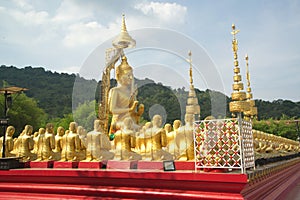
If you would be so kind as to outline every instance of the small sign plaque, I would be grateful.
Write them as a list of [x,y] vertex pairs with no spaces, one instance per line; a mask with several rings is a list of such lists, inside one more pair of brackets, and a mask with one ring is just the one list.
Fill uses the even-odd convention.
[[0,124],[1,126],[8,125],[8,119],[0,119]]

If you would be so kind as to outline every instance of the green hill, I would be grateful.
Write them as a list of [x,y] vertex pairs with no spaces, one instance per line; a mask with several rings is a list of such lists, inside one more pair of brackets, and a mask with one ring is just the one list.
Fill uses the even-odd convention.
[[[39,107],[45,111],[50,119],[63,116],[72,112],[72,106],[75,107],[80,103],[94,99],[98,100],[99,96],[99,85],[96,80],[87,80],[74,74],[60,73],[48,71],[41,67],[37,68],[29,67],[21,68],[17,68],[13,66],[6,66],[2,65],[0,68],[0,87],[3,87],[4,81],[10,85],[28,88],[26,95],[37,100]],[[148,114],[150,108],[157,104],[161,105],[167,111],[167,122],[171,122],[175,119],[180,119],[185,107],[188,91],[183,88],[174,89],[155,82],[149,79],[144,80],[136,80],[139,89],[138,100],[145,105],[144,119],[148,121],[150,117]],[[287,100],[277,100],[272,102],[261,100],[256,100],[256,105],[258,108],[258,119],[280,119],[283,115],[292,118],[300,118],[300,102],[294,102]],[[201,118],[211,115],[212,105],[218,105],[218,101],[221,100],[228,103],[230,99],[222,93],[210,90],[202,91],[196,89],[198,99],[201,109]],[[227,105],[226,107],[226,116],[230,116]],[[78,91],[73,89],[75,80]],[[112,79],[112,85],[115,85],[115,81]]]

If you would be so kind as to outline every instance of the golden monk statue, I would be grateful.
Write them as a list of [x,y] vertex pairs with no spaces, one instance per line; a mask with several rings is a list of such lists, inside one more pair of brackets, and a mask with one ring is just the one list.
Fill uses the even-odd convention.
[[[143,157],[145,156],[147,151],[150,152],[151,142],[151,137],[150,139],[151,134],[149,133],[148,135],[148,132],[150,132],[152,125],[152,123],[150,122],[146,122],[144,126],[143,126],[139,132],[137,132],[136,141],[136,148],[137,152],[143,156]],[[146,145],[149,148],[147,149],[146,150]]]
[[80,150],[80,139],[78,134],[77,133],[77,123],[75,122],[71,122],[69,126],[69,130],[68,134],[65,134],[62,139],[62,146],[61,161],[77,161],[79,160],[77,156]]
[[49,123],[46,126],[46,130],[42,128],[39,129],[39,133],[37,143],[37,161],[41,161],[45,160],[45,161],[49,160],[53,160],[53,158],[54,154],[52,150],[55,148],[55,139],[53,133],[53,128],[54,128],[53,124]]
[[146,133],[145,138],[149,138],[149,144],[147,141],[146,146],[146,159],[155,160],[170,160],[174,157],[171,154],[167,152],[161,148],[166,147],[167,143],[167,138],[165,130],[161,127],[162,125],[162,117],[159,115],[154,115],[152,119],[152,127],[146,130]]
[[124,118],[123,125],[120,130],[118,130],[115,134],[114,144],[115,148],[115,158],[113,159],[120,160],[141,160],[142,156],[131,150],[136,147],[136,138],[135,133],[133,129],[133,120],[129,117],[125,119]]
[[103,133],[101,126],[101,121],[97,119],[94,122],[94,130],[88,133],[87,134],[87,140],[86,157],[86,161],[94,161],[109,160],[113,159],[114,155],[114,153],[110,152],[111,146],[109,139],[105,133]]
[[185,125],[180,127],[176,135],[176,140],[175,140],[178,151],[178,155],[180,155],[176,158],[179,160],[187,161],[185,160],[193,160],[194,158],[194,146],[193,129],[194,115],[192,114],[186,114],[185,117]]
[[[136,101],[136,90],[134,86],[133,74],[132,67],[127,64],[127,59],[124,55],[121,63],[116,69],[116,79],[119,85],[109,90],[109,96],[108,100],[109,110],[112,114],[112,119],[110,129],[110,134],[115,132],[120,129],[123,122],[125,118],[130,117],[132,118],[132,116],[135,111],[139,101]],[[137,128],[137,125],[134,125],[135,129]]]
[[[14,148],[13,134],[15,133],[15,128],[12,126],[8,126],[6,130],[6,135],[5,148],[6,146],[5,153],[5,157],[12,157],[16,155],[12,153],[12,152]],[[1,144],[0,146],[1,150],[0,155],[2,158],[3,145],[2,147],[3,143],[3,137],[1,137],[0,140]]]
[[176,145],[175,140],[178,130],[181,125],[181,121],[179,120],[174,120],[173,125],[173,131],[169,132],[166,132],[167,136],[167,140],[168,142],[167,147],[167,151],[173,155],[174,159],[178,157],[179,151],[178,153],[178,149]]
[[57,129],[57,133],[55,137],[55,149],[53,150],[54,154],[54,160],[59,160],[61,159],[62,145],[62,138],[65,133],[65,131],[63,127],[59,126]]
[[23,134],[18,137],[17,142],[16,142],[18,146],[16,147],[17,151],[16,157],[22,157],[22,160],[25,161],[35,160],[36,158],[36,154],[31,153],[31,150],[33,150],[34,144],[33,138],[32,137],[33,127],[30,125],[26,125],[24,129]]
[[87,134],[85,130],[82,126],[78,126],[77,131],[78,134],[80,139],[80,149],[77,156],[78,158],[78,160],[84,160],[86,158],[86,154],[87,140]]

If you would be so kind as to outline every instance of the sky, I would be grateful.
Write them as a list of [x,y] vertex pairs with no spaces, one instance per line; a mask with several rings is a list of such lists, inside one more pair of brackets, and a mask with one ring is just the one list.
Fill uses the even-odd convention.
[[188,51],[192,50],[193,81],[195,87],[204,90],[208,89],[220,91],[230,96],[233,82],[233,62],[231,26],[233,22],[240,31],[236,36],[239,42],[238,57],[245,89],[247,87],[245,76],[245,54],[249,55],[249,68],[254,99],[261,99],[270,101],[281,99],[300,101],[300,38],[300,0],[273,1],[255,0],[242,2],[237,0],[217,1],[191,0],[170,1],[158,0],[129,0],[125,1],[67,0],[31,0],[25,1],[16,0],[8,1],[0,0],[0,64],[22,68],[27,66],[41,67],[54,72],[74,73],[89,78],[100,80],[102,71],[105,65],[105,51],[112,47],[112,40],[120,33],[122,14],[125,14],[127,30],[136,41],[136,47],[131,49],[125,49],[129,64],[133,67],[135,77],[141,79],[148,78],[175,88],[189,87],[189,74]]

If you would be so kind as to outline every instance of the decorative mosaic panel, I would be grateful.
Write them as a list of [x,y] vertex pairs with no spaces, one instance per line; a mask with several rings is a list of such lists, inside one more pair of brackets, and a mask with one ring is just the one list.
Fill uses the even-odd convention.
[[252,127],[250,122],[242,121],[238,124],[238,119],[220,119],[216,120],[206,120],[195,122],[194,126],[195,156],[195,166],[196,170],[206,168],[241,169],[243,174],[246,168],[254,167],[254,156],[252,131]]

